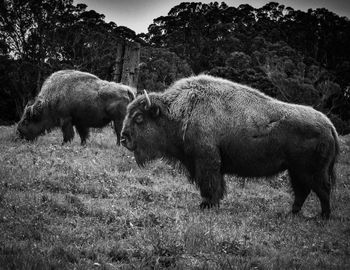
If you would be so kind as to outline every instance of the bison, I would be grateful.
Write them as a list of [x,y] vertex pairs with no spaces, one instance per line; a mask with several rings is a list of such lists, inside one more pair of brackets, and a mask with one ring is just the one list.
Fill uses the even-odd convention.
[[338,135],[330,120],[323,114],[310,107],[282,102],[266,95],[253,88],[223,79],[206,75],[200,75],[179,80],[163,93],[154,93],[141,95],[128,105],[127,112],[123,125],[121,141],[124,146],[134,152],[135,159],[139,166],[144,166],[147,162],[157,158],[162,158],[180,165],[187,171],[190,181],[198,186],[202,197],[201,208],[208,208],[219,205],[220,201],[226,193],[225,174],[231,174],[243,177],[262,177],[273,176],[287,169],[295,197],[291,213],[298,213],[311,190],[316,193],[321,203],[322,217],[330,218],[330,191],[335,180],[334,165],[339,152]]
[[127,105],[135,98],[134,89],[125,85],[100,79],[94,75],[84,72],[72,70],[63,70],[54,73],[45,80],[40,92],[33,103],[28,103],[25,109],[17,128],[19,135],[28,140],[33,140],[39,136],[55,127],[61,127],[63,134],[63,143],[71,141],[74,137],[74,125],[81,139],[81,144],[84,145],[89,135],[89,127],[100,128],[106,126],[109,122],[113,121],[115,130],[117,137],[117,144],[120,145],[120,133],[125,115]]

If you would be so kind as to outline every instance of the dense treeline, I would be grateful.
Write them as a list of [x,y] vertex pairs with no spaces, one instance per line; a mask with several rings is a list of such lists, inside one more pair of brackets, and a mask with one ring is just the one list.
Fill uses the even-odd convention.
[[87,11],[87,6],[80,4],[74,6],[71,0],[9,0],[1,2],[0,11],[0,113],[2,121],[13,121],[17,120],[26,102],[37,93],[44,78],[53,71],[64,68],[74,68],[94,73],[104,79],[111,79],[115,58],[116,44],[125,39],[141,43],[142,47],[138,89],[146,88],[152,91],[161,91],[175,80],[193,73],[207,73],[220,76],[258,88],[268,94],[285,101],[311,105],[331,117],[341,134],[350,132],[350,22],[348,18],[341,17],[323,8],[304,12],[272,2],[260,8],[254,8],[249,5],[231,7],[223,3],[182,3],[172,8],[167,15],[155,19],[148,29],[148,33],[136,35],[131,29],[104,22],[104,16],[93,11]]

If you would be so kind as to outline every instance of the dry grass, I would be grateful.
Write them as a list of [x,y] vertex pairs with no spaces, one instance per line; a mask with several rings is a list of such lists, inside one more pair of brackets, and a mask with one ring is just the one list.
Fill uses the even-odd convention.
[[288,215],[292,199],[287,176],[282,175],[273,179],[246,179],[228,178],[228,194],[219,210],[198,210],[200,200],[199,192],[181,175],[159,160],[144,169],[138,168],[130,152],[115,145],[116,140],[110,128],[93,134],[86,147],[80,147],[78,138],[69,145],[61,146],[61,135],[57,130],[33,143],[15,140],[14,128],[0,127],[0,269],[225,269],[350,269],[350,139],[342,138],[342,156],[338,165],[339,180],[333,196],[333,213],[330,221],[323,221],[314,215],[320,211],[319,202],[314,195],[309,197],[303,209],[303,215],[295,217]]

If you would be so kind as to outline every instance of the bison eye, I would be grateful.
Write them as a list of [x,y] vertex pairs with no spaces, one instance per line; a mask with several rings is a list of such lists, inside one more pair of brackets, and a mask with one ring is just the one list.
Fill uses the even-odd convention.
[[141,124],[142,123],[144,119],[143,120],[143,115],[142,114],[138,114],[134,117],[134,121],[138,124]]

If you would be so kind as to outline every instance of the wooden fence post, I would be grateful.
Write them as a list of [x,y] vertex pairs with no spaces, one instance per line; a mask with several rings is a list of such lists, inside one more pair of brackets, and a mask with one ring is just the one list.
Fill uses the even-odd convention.
[[136,88],[137,84],[139,71],[140,53],[140,49],[141,47],[139,43],[127,41],[125,40],[118,44],[117,51],[116,61],[113,74],[113,80],[116,82],[122,83]]

